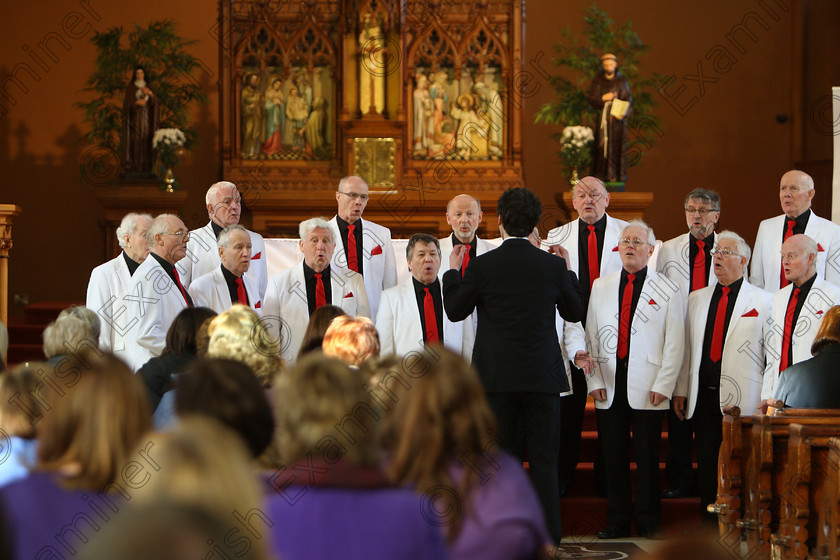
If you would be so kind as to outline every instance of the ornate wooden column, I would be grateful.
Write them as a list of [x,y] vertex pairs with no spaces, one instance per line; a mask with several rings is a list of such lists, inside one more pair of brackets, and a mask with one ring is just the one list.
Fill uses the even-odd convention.
[[13,245],[12,238],[12,222],[14,218],[22,213],[22,208],[16,205],[10,204],[0,204],[0,319],[4,324],[8,324],[8,263],[9,253]]

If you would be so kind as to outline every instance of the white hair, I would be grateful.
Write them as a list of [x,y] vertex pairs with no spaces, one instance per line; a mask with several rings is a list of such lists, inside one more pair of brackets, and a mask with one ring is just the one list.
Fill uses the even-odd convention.
[[78,317],[70,315],[66,315],[58,318],[47,326],[43,333],[43,352],[47,359],[77,351],[83,343],[87,343],[98,349],[98,339],[91,330],[88,322]]
[[58,318],[60,319],[64,317],[76,317],[87,322],[91,331],[96,339],[99,339],[101,328],[101,322],[99,317],[96,312],[82,305],[66,308],[59,313]]
[[248,230],[242,226],[238,224],[234,224],[225,228],[221,231],[217,240],[217,246],[220,248],[227,248],[229,245],[229,239],[232,232],[236,230],[240,230],[248,234]]
[[147,218],[150,222],[152,219],[151,215],[144,213],[130,213],[125,215],[116,231],[116,235],[118,239],[119,245],[121,248],[125,248],[127,244],[125,236],[135,233],[138,221],[142,218]]
[[328,221],[321,217],[317,217],[315,218],[311,218],[300,223],[299,228],[299,236],[301,240],[305,240],[314,229],[324,228],[323,229],[328,229],[331,240],[335,243],[333,232]]
[[643,228],[647,233],[648,238],[647,243],[653,246],[656,242],[653,229],[647,224],[644,221],[636,219],[629,222],[622,231],[622,238],[628,228],[633,227],[633,226]]
[[734,232],[726,230],[718,234],[718,243],[722,240],[726,239],[735,241],[738,255],[747,258],[744,267],[744,274],[747,275],[747,267],[749,264],[751,256],[751,250],[748,244],[741,236]]
[[813,254],[815,258],[815,263],[818,252],[818,245],[816,241],[812,238],[808,236],[803,234],[805,247],[807,254]]
[[149,249],[152,250],[155,246],[155,235],[167,233],[168,221],[170,219],[180,219],[173,214],[160,214],[153,219],[147,232],[147,240]]
[[223,188],[229,188],[238,189],[234,183],[226,181],[220,181],[210,186],[206,193],[205,200],[206,205],[213,205],[216,203],[218,191]]

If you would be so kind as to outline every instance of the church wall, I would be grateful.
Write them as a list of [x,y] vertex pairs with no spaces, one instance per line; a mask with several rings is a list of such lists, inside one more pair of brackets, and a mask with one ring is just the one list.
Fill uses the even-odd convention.
[[[0,169],[3,175],[1,200],[23,206],[24,213],[16,220],[10,263],[10,295],[27,294],[31,301],[83,301],[90,269],[105,260],[98,221],[105,216],[95,197],[117,171],[90,165],[96,155],[83,140],[85,126],[75,102],[86,99],[82,87],[93,66],[94,50],[89,40],[93,32],[120,25],[127,29],[160,18],[173,18],[180,34],[201,41],[192,51],[206,66],[202,79],[211,102],[195,113],[195,125],[204,140],[175,172],[189,196],[183,217],[190,228],[206,222],[202,196],[207,186],[219,178],[220,168],[216,138],[219,126],[217,85],[218,49],[214,36],[217,5],[213,2],[148,0],[142,3],[106,3],[99,0],[43,0],[35,4],[19,2],[7,5],[0,23],[0,77],[11,73],[28,92],[9,80],[0,83]],[[686,230],[681,206],[684,193],[698,185],[718,190],[723,196],[722,226],[738,231],[752,244],[759,219],[779,213],[776,191],[780,175],[790,166],[790,124],[777,124],[775,115],[790,112],[791,40],[791,0],[749,0],[733,3],[722,0],[688,3],[637,2],[631,5],[617,0],[603,0],[598,4],[619,22],[631,17],[635,31],[652,47],[645,59],[644,71],[675,75],[672,104],[662,96],[657,113],[663,121],[662,136],[646,152],[641,165],[628,172],[628,191],[652,190],[656,197],[646,216],[660,238],[666,239]],[[532,124],[532,114],[552,96],[537,66],[526,65],[535,77],[524,94],[524,160],[526,185],[538,192],[547,208],[556,204],[555,193],[567,186],[556,163],[555,146],[549,136],[560,128]],[[559,29],[567,24],[577,32],[588,1],[533,0],[526,4],[526,61],[538,58],[538,66],[554,74],[550,61]],[[726,38],[746,17],[755,42],[741,30]],[[697,74],[702,63],[704,92],[686,75]],[[10,315],[20,315],[24,306],[12,304]],[[728,64],[721,57],[725,50],[732,54]],[[674,94],[684,84],[682,95]]]

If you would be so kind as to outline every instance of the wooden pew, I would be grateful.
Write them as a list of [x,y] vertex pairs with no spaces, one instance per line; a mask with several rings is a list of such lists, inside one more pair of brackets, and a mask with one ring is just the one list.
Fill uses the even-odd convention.
[[719,454],[718,471],[718,487],[716,503],[708,505],[707,510],[718,515],[719,530],[721,538],[728,550],[737,550],[742,535],[745,498],[745,481],[748,475],[746,470],[751,446],[750,434],[752,426],[752,416],[742,417],[740,407],[726,404],[723,411],[723,421],[722,442]]
[[818,531],[818,513],[822,506],[826,484],[839,466],[829,464],[829,441],[834,437],[840,436],[840,424],[811,426],[794,423],[789,428],[788,458],[780,498],[779,530],[771,536],[772,557],[784,560],[806,559],[811,548],[815,547]]
[[829,469],[822,495],[822,502],[819,509],[817,539],[816,547],[811,557],[815,560],[840,560],[840,438],[832,438],[829,443],[828,458]]

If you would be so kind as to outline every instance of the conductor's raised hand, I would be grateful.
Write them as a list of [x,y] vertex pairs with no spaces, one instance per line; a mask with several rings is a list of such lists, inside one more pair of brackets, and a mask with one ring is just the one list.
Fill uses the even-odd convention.
[[471,246],[464,244],[454,246],[449,258],[450,269],[460,269],[465,255],[469,250]]
[[548,247],[548,251],[553,254],[559,256],[564,259],[567,269],[571,270],[568,250],[559,244],[551,245]]

